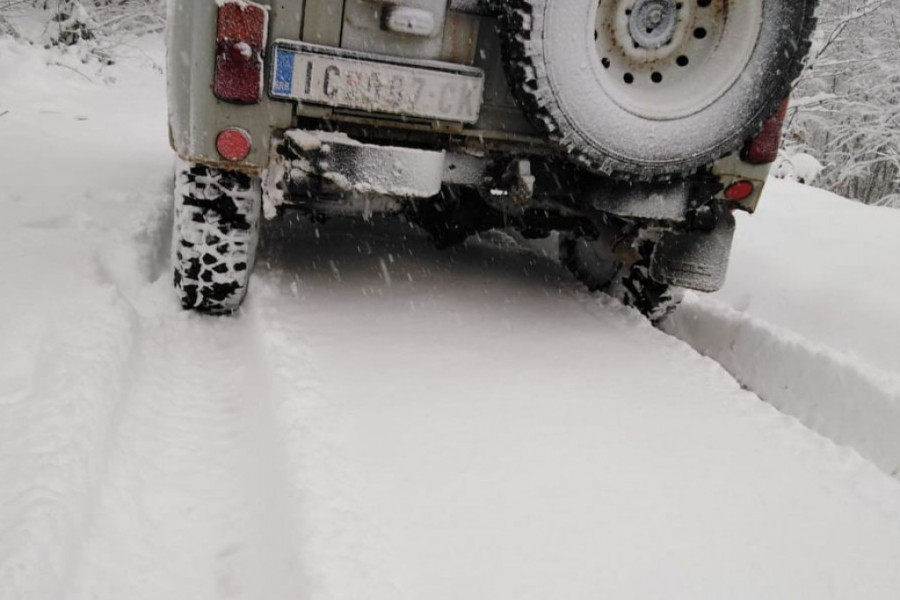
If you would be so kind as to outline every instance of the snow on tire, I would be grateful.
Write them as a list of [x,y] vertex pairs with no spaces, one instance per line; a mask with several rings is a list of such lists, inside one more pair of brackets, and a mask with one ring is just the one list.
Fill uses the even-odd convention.
[[655,179],[692,173],[740,147],[775,113],[801,71],[815,26],[814,0],[509,0],[502,11],[505,62],[510,83],[523,109],[538,126],[546,130],[576,161],[592,171],[621,178]]
[[183,308],[209,314],[228,314],[238,309],[246,296],[258,242],[261,207],[261,190],[259,180],[248,175],[179,161],[176,176],[174,233],[173,240],[174,284]]
[[683,299],[683,290],[667,284],[656,281],[650,276],[650,258],[643,258],[639,262],[627,268],[621,269],[611,283],[605,290],[607,294],[617,299],[627,306],[634,308],[649,319],[653,324],[658,325],[667,319],[675,310]]
[[591,291],[600,291],[616,299],[626,306],[634,308],[655,324],[660,324],[674,311],[682,300],[683,294],[680,289],[654,280],[650,274],[650,262],[654,246],[653,242],[645,241],[635,250],[636,263],[624,264],[613,249],[615,241],[602,235],[596,241],[564,233],[560,238],[559,254],[561,263],[581,282]]

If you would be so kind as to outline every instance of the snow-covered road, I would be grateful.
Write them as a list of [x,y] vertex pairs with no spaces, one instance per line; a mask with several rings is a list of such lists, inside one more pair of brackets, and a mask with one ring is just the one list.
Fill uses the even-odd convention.
[[319,228],[289,218],[269,225],[250,302],[235,319],[209,319],[181,312],[168,286],[169,179],[161,76],[133,57],[116,70],[117,85],[91,84],[66,70],[42,64],[42,53],[1,45],[0,72],[20,74],[18,88],[0,90],[0,104],[13,108],[0,125],[0,135],[19,144],[0,144],[0,164],[6,184],[0,194],[0,454],[0,599],[312,598],[316,599],[743,598],[897,598],[900,585],[900,483],[744,391],[721,367],[603,298],[586,295],[551,261],[525,251],[499,233],[445,254],[432,250],[422,236],[404,224],[335,222]]

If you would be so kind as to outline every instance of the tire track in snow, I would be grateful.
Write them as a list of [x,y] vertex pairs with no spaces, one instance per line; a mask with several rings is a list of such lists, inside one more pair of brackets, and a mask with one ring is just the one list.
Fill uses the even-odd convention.
[[119,399],[127,381],[136,325],[129,310],[108,291],[79,298],[53,317],[41,333],[34,360],[37,366],[28,392],[17,401],[0,405],[0,504],[4,509],[0,515],[0,598],[58,598],[68,564],[77,554],[87,517],[106,464],[109,442],[116,428],[120,409]]
[[249,598],[297,596],[291,534],[285,529],[283,478],[268,403],[267,373],[261,371],[254,349],[253,314],[248,314],[229,320],[204,318],[180,313],[172,299],[167,281],[161,281],[149,291],[155,309],[142,316],[133,371],[123,398],[124,408],[107,471],[81,557],[73,567],[68,587],[73,598]]
[[[278,448],[268,395],[268,374],[260,360],[252,309],[236,319],[207,319],[182,313],[173,298],[167,276],[170,211],[167,197],[138,199],[141,207],[109,229],[90,224],[76,249],[69,243],[44,244],[48,262],[67,259],[80,266],[72,275],[76,293],[54,295],[51,321],[18,324],[23,334],[42,335],[27,359],[1,378],[13,393],[0,401],[0,532],[0,598],[280,597],[296,595],[293,536],[285,526],[283,452]],[[35,366],[30,389],[23,388],[28,362]]]
[[353,508],[332,497],[321,497],[308,484],[308,473],[319,482],[324,477],[342,487],[351,485],[335,448],[345,443],[346,435],[321,396],[313,371],[314,349],[308,344],[310,327],[302,306],[293,305],[290,282],[280,274],[261,272],[245,311],[231,319],[216,319],[179,312],[165,278],[143,291],[142,299],[129,294],[141,315],[132,370],[122,400],[122,415],[82,556],[75,557],[67,585],[74,598],[156,598],[167,596],[202,598],[313,597],[335,578],[345,578],[350,567],[363,595],[368,581],[377,581],[379,574],[356,559],[358,540],[346,532],[363,528]]
[[[50,598],[59,596],[68,567],[77,556],[96,491],[106,467],[109,450],[121,412],[121,396],[128,382],[139,318],[97,261],[97,241],[107,235],[89,215],[79,212],[69,217],[36,222],[28,207],[12,214],[12,224],[24,220],[25,224],[0,233],[0,270],[7,275],[0,293],[0,303],[5,307],[0,325],[7,348],[0,352],[0,504],[4,509],[0,514],[0,597]],[[149,217],[141,228],[146,232],[159,222]],[[122,232],[122,240],[129,244],[132,232]],[[69,266],[61,273],[60,264]]]
[[[360,551],[360,546],[375,543],[379,536],[360,514],[358,508],[347,502],[348,494],[333,494],[334,489],[347,490],[354,486],[351,467],[345,463],[343,450],[350,441],[346,421],[322,392],[323,386],[317,375],[316,358],[319,347],[326,341],[307,313],[308,308],[299,298],[299,276],[286,270],[276,269],[258,272],[251,307],[257,318],[260,360],[265,361],[272,378],[271,407],[280,447],[284,453],[286,502],[291,509],[290,519],[298,553],[295,568],[303,582],[305,598],[332,598],[336,581],[357,591],[352,597],[365,597],[379,586],[389,585],[385,573],[363,559],[368,553]],[[329,482],[330,490],[320,490],[315,484]],[[358,531],[369,531],[370,535],[359,536]]]

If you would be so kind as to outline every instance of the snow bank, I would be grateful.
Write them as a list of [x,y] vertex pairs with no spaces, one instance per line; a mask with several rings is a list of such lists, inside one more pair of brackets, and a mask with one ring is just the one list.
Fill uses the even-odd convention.
[[799,418],[809,427],[856,450],[890,474],[900,475],[900,305],[900,270],[895,267],[900,248],[900,211],[866,206],[796,183],[771,180],[758,216],[741,216],[728,281],[723,291],[710,298],[691,297],[666,326],[668,330],[726,367],[738,380],[783,411]]
[[[151,91],[165,85],[163,66],[164,47],[158,38],[142,38],[119,48],[121,62],[115,69],[105,68],[96,61],[82,62],[75,53],[47,50],[0,37],[0,126],[0,167],[3,177],[0,186],[0,198],[12,199],[30,196],[44,203],[48,210],[77,201],[70,193],[75,188],[79,197],[85,192],[102,191],[138,192],[159,187],[161,158],[171,162],[171,155],[166,153],[166,106]],[[154,149],[151,159],[144,150],[148,147]]]
[[807,184],[812,184],[825,168],[814,156],[801,152],[782,152],[779,156],[778,160],[774,167],[774,176],[780,178]]
[[794,332],[808,339],[900,377],[900,295],[900,211],[863,205],[811,187],[772,179],[757,215],[740,215],[729,277],[725,287],[716,297],[732,307]]
[[667,331],[685,341],[703,354],[715,359],[742,383],[783,412],[796,417],[807,426],[840,444],[851,447],[890,475],[900,476],[900,383],[866,364],[747,314],[739,312],[717,301],[690,295],[675,317],[666,326]]

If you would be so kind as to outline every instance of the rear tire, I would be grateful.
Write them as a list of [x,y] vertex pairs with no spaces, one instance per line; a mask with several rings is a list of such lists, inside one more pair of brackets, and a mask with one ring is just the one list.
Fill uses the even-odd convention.
[[642,242],[636,247],[629,248],[630,260],[624,261],[615,247],[620,243],[609,231],[602,231],[600,236],[594,240],[567,234],[561,234],[559,253],[561,263],[581,282],[591,291],[602,292],[616,299],[626,306],[634,308],[656,325],[660,324],[676,309],[682,298],[681,289],[654,280],[650,274],[650,265],[654,244],[651,240]]
[[259,179],[244,174],[180,161],[176,174],[174,234],[173,241],[174,286],[184,309],[215,315],[230,314],[239,308],[246,297],[258,243],[262,194]]

